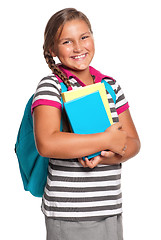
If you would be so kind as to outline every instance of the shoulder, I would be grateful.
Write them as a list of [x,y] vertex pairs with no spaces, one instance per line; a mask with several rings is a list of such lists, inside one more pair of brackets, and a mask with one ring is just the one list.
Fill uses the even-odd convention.
[[50,88],[51,87],[55,87],[60,90],[61,89],[61,85],[59,80],[58,79],[55,74],[51,74],[47,76],[43,78],[42,78],[38,84],[37,90],[38,89],[44,87]]
[[102,79],[104,80],[112,87],[116,95],[121,89],[120,85],[117,81],[117,80],[111,77],[107,76],[106,76]]
[[60,109],[61,109],[61,86],[60,82],[57,77],[53,74],[51,74],[47,76],[43,78],[42,78],[38,84],[37,88],[34,95],[32,105],[32,112],[34,108],[39,105],[47,105],[56,107]]
[[[90,73],[96,76],[96,81],[99,82],[103,80],[107,82],[110,87],[111,88],[106,89],[107,95],[110,103],[111,100],[113,103],[113,99],[115,99],[115,107],[118,115],[119,114],[123,112],[129,108],[128,101],[126,99],[122,89],[117,81],[113,78],[109,76],[103,74],[97,70],[92,67],[90,67]],[[112,88],[112,91],[109,89]],[[111,94],[111,99],[110,97]]]
[[111,86],[115,93],[116,95],[121,89],[121,88],[117,81],[112,77],[101,73],[101,72],[97,70],[91,66],[90,65],[90,69],[89,67],[91,75],[94,75],[95,77],[95,82],[98,83],[96,82],[101,82],[103,80],[105,81]]
[[104,79],[112,88],[114,92],[116,97],[116,101],[115,105],[117,113],[118,113],[118,115],[128,109],[129,107],[128,101],[126,99],[123,91],[119,83],[114,79],[110,77],[105,77]]

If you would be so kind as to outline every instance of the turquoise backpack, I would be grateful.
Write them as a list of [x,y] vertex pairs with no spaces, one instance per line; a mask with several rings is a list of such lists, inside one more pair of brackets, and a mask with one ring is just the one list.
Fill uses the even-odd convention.
[[[17,156],[22,180],[23,181],[23,185],[25,190],[30,192],[33,196],[38,197],[42,197],[42,196],[44,192],[44,188],[46,184],[48,171],[48,167],[49,159],[44,157],[40,156],[36,148],[35,143],[33,129],[33,121],[31,113],[31,107],[34,95],[33,94],[27,103],[18,133],[17,140],[15,146],[15,152]],[[116,100],[116,95],[112,87],[104,80],[100,81],[105,84],[106,91],[107,90],[110,94],[115,104]],[[67,91],[67,87],[66,86],[63,82],[60,82],[62,91],[63,92]],[[61,122],[60,130],[61,132],[63,128],[62,123],[62,119]],[[62,103],[62,98],[61,101]]]

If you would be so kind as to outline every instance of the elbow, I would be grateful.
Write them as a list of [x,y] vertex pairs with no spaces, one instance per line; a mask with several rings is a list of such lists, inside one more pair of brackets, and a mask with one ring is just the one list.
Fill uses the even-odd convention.
[[137,139],[136,148],[136,154],[138,154],[139,153],[141,148],[141,144],[140,139]]
[[48,154],[45,146],[43,146],[45,145],[41,143],[40,145],[40,143],[36,143],[36,148],[40,156],[44,157],[49,158],[49,154]]
[[131,158],[135,156],[139,153],[141,148],[141,144],[139,139],[135,139],[135,144],[134,142],[133,149],[131,154]]
[[130,138],[132,139],[128,139],[130,140],[129,143],[127,150],[128,151],[124,153],[126,154],[122,157],[121,163],[122,162],[126,161],[134,157],[139,153],[141,146],[140,140],[137,138],[138,139]]
[[35,142],[36,148],[40,156],[48,158],[52,157],[49,155],[51,155],[49,146],[50,146],[47,142],[42,140],[42,141],[35,139]]
[[[51,140],[48,136],[48,138],[36,140],[35,138],[35,142],[37,150],[40,155],[40,156],[48,158],[59,158],[60,156],[60,149],[58,147],[56,139],[51,141]],[[61,155],[62,153],[62,148],[61,150]]]

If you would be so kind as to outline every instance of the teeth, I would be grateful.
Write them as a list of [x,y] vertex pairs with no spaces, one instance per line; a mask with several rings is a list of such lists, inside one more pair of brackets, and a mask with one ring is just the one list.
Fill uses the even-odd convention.
[[79,59],[85,57],[85,54],[84,54],[82,55],[81,55],[73,57],[75,59]]

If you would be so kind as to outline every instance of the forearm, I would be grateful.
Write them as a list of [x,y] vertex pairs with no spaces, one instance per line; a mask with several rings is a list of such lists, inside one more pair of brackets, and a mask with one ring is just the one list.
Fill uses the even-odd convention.
[[139,139],[135,139],[135,138],[128,137],[127,140],[126,148],[125,153],[123,156],[117,155],[119,154],[114,154],[113,156],[108,158],[108,157],[101,158],[103,159],[101,160],[100,164],[111,165],[115,164],[119,164],[126,161],[131,158],[133,157],[139,152],[140,148],[140,143]]
[[[41,155],[45,157],[54,158],[67,158],[65,159],[82,157],[96,152],[101,151],[108,148],[108,145],[110,141],[110,137],[108,141],[108,134],[103,133],[84,135],[62,132],[56,132],[45,138],[45,135],[42,142],[36,140],[37,144],[37,148],[40,154]],[[105,139],[105,134],[106,136],[106,142]]]
[[[33,119],[35,140],[37,149],[41,156],[45,157],[54,158],[60,158],[64,159],[77,158],[83,157],[107,149],[114,151],[122,155],[122,151],[126,137],[125,132],[120,130],[121,126],[121,123],[116,123],[111,126],[102,133],[90,134],[78,134],[66,132],[60,132],[60,127],[61,113],[58,109],[50,107],[42,106],[38,106],[34,111]],[[112,143],[116,142],[116,147]],[[122,140],[120,144],[120,139]]]

